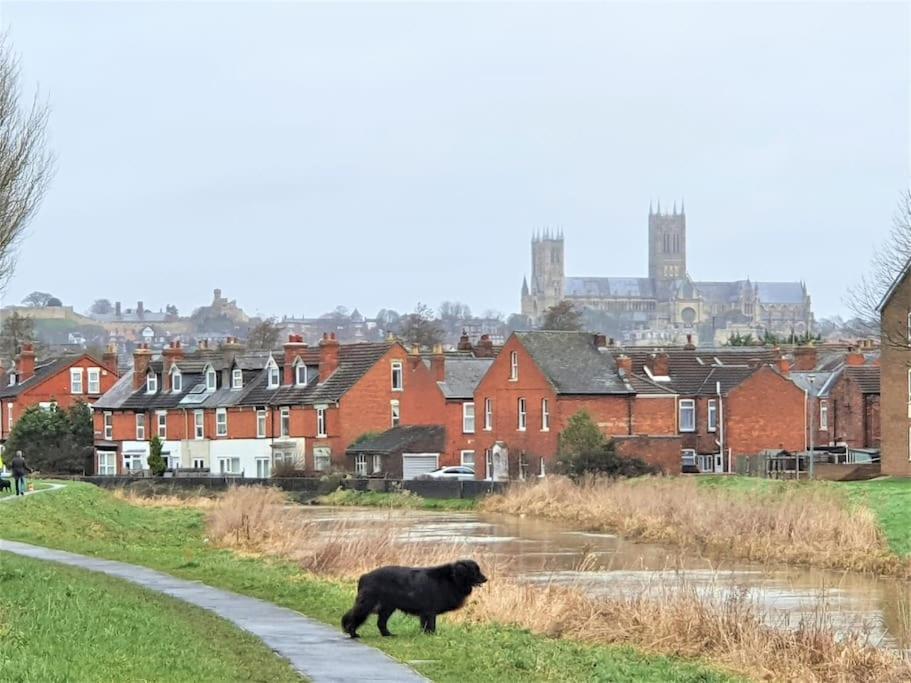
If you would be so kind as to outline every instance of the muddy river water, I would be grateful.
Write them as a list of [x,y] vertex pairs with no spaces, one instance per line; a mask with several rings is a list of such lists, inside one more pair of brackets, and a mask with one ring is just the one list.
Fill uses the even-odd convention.
[[746,563],[722,562],[691,555],[681,555],[678,550],[658,545],[631,542],[608,533],[594,533],[577,530],[565,524],[546,520],[482,513],[446,513],[418,511],[304,506],[295,510],[328,531],[343,521],[351,532],[379,525],[398,529],[400,539],[420,543],[455,543],[513,557],[512,569],[525,580],[579,585],[594,594],[620,595],[645,591],[674,591],[685,585],[709,600],[722,600],[733,591],[745,592],[767,623],[784,628],[797,626],[803,619],[814,620],[821,614],[842,633],[863,629],[880,645],[908,650],[911,645],[911,583],[845,572],[799,568],[768,567]]

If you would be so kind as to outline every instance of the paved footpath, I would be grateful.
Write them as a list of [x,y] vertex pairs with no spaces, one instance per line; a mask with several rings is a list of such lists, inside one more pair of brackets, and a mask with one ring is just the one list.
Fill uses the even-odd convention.
[[[176,598],[210,611],[258,637],[275,652],[290,662],[295,670],[315,683],[336,683],[362,681],[414,682],[427,680],[408,667],[393,660],[380,651],[343,636],[341,632],[289,609],[261,600],[214,588],[198,582],[181,579],[143,567],[0,539],[0,550],[36,559],[56,562],[110,575]],[[25,494],[32,495],[62,488],[62,484]],[[4,496],[0,502],[11,500],[16,496]]]

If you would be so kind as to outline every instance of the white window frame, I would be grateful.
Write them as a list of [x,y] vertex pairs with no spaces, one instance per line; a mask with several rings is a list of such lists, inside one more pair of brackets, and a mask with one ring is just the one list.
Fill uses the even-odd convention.
[[484,408],[485,410],[485,418],[484,427],[485,431],[491,431],[493,427],[493,408],[492,399],[488,397],[489,398],[485,398]]
[[113,414],[110,412],[103,412],[103,434],[105,440],[113,440]]
[[471,434],[475,433],[476,420],[475,413],[475,406],[474,402],[466,402],[462,404],[462,429],[463,433]]
[[92,367],[87,369],[87,389],[89,395],[101,395],[101,369],[97,367]]
[[688,465],[693,467],[697,467],[697,452],[693,449],[685,449],[687,448],[681,450],[681,467],[684,467]]
[[203,410],[196,410],[194,413],[194,440],[201,440],[205,439],[205,415]]
[[331,469],[331,449],[324,447],[314,447],[313,452],[313,462],[315,471],[325,471]]
[[517,431],[526,431],[527,427],[527,402],[525,398],[518,398],[517,405],[517,414],[518,416]]
[[102,476],[116,476],[116,460],[117,454],[113,451],[96,451],[98,460],[98,474]]
[[237,390],[243,388],[243,370],[239,368],[234,368],[232,371],[232,389]]
[[[679,432],[691,433],[696,431],[696,408],[694,399],[680,399],[678,405],[678,428]],[[691,416],[691,423],[689,427],[685,427],[683,418],[685,407]]]
[[307,365],[299,358],[295,361],[294,368],[294,381],[296,386],[305,386],[308,380],[307,373]]
[[828,431],[828,420],[829,406],[827,400],[820,400],[819,409],[819,431]]
[[7,416],[8,430],[12,430],[14,423],[14,404],[10,403],[11,404],[7,404]]
[[144,441],[146,437],[146,419],[145,421],[146,416],[145,413],[136,413],[135,416],[136,433],[135,434],[137,441]]
[[83,376],[83,368],[70,368],[70,393],[76,395],[80,395],[84,393]]
[[[473,450],[461,450],[460,455],[460,467],[470,467],[475,470],[476,464],[476,452]],[[466,455],[470,453],[471,459],[471,464],[466,466]]]
[[519,368],[518,363],[518,351],[511,351],[510,356],[510,372],[509,381],[517,381],[518,379]]
[[156,411],[157,429],[157,434],[160,439],[167,439],[167,411]]
[[205,458],[194,458],[192,462],[193,469],[205,469]]
[[713,432],[717,431],[717,418],[718,414],[717,405],[717,399],[709,399],[707,402],[707,432]]
[[355,455],[354,462],[354,470],[356,475],[365,476],[367,475],[367,454],[360,453]]
[[[220,456],[217,458],[218,468],[218,474],[242,474],[241,467],[240,458],[236,456]],[[233,466],[236,462],[237,467],[235,470]]]
[[[271,478],[272,461],[270,457],[255,457],[256,474],[257,478]],[[265,469],[266,471],[265,475],[261,474],[261,469]],[[260,467],[264,464],[265,468]]]
[[228,436],[228,416],[226,408],[216,408],[216,437],[224,437]]
[[280,410],[280,438],[290,438],[290,407],[282,407]]
[[378,474],[383,471],[382,462],[382,455],[378,453],[372,455],[372,474]]
[[205,384],[207,393],[211,393],[217,391],[217,374],[213,367],[209,366],[206,366],[205,373]]
[[170,371],[171,379],[171,389],[172,393],[180,393],[182,390],[182,374],[180,370],[176,366],[172,366]]
[[146,380],[146,394],[155,394],[158,390],[158,381],[157,374],[153,372],[148,372]]
[[256,412],[257,438],[266,438],[267,422],[267,410],[257,410]]
[[404,365],[402,361],[396,360],[391,362],[391,387],[392,391],[404,391]]
[[279,369],[273,358],[269,362],[267,365],[267,389],[275,389],[280,386],[281,380]]
[[549,404],[547,398],[542,398],[541,406],[542,410],[541,431],[546,432],[550,430],[550,421]]
[[326,409],[322,407],[318,407],[316,410],[316,421],[317,425],[316,432],[316,437],[323,438],[327,437],[326,424]]
[[16,385],[17,375],[14,371],[9,374],[9,379],[8,386],[14,386]]
[[390,409],[391,425],[393,428],[399,426],[401,419],[400,402],[397,400],[390,400]]

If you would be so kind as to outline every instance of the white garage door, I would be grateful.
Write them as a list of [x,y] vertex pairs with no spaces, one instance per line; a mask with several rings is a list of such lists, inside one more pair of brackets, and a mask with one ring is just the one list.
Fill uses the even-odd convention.
[[438,468],[438,454],[403,454],[403,478],[406,480],[412,480],[423,474],[431,472]]

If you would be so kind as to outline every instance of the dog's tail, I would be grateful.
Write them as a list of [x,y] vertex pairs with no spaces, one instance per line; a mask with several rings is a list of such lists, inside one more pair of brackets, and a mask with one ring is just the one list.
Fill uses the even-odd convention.
[[342,628],[345,632],[349,632],[349,627],[350,627],[353,615],[353,608],[342,616],[341,623]]

